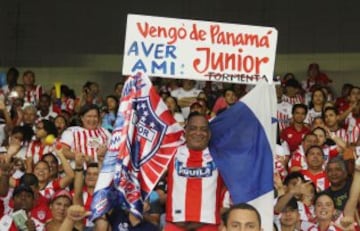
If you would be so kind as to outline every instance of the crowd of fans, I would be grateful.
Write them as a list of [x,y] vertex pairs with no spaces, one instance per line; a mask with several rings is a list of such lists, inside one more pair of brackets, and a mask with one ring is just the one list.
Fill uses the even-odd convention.
[[[35,73],[30,70],[20,74],[16,68],[10,68],[7,73],[7,84],[2,87],[0,95],[0,168],[0,230],[19,230],[25,225],[27,230],[93,230],[94,224],[88,218],[93,193],[115,120],[124,80],[114,83],[113,93],[103,98],[98,83],[88,81],[84,84],[80,95],[76,96],[71,86],[61,85],[60,91],[54,87],[50,89],[45,89],[35,82]],[[318,64],[310,64],[308,70],[308,77],[302,82],[298,81],[291,72],[278,79],[277,94],[278,143],[274,156],[275,174],[274,178],[275,200],[274,210],[276,227],[282,230],[310,230],[307,225],[318,221],[319,217],[325,217],[333,221],[340,217],[350,196],[350,189],[355,168],[354,161],[360,153],[360,102],[360,88],[351,84],[344,84],[341,95],[336,98],[331,85],[332,81],[326,74],[321,72]],[[154,78],[153,83],[176,121],[185,126],[189,113],[196,112],[210,119],[230,107],[251,89],[250,85],[213,83],[209,82],[198,83],[192,80],[160,79]],[[166,177],[159,182],[144,207],[144,221],[139,220],[126,211],[122,211],[127,218],[119,225],[126,231],[141,224],[145,226],[141,230],[161,229],[164,224],[165,205],[167,189]],[[317,208],[317,204],[325,193],[334,207],[334,212],[325,214]],[[228,193],[224,193],[223,206],[227,207],[232,204]],[[102,222],[112,222],[110,217],[98,219],[99,228]],[[26,222],[21,223],[18,216],[25,215]]]

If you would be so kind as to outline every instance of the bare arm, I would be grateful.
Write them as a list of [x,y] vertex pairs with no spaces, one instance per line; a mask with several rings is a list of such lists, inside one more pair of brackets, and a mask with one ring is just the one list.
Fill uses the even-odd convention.
[[83,190],[84,179],[84,175],[83,171],[80,170],[83,169],[84,158],[83,154],[79,153],[75,156],[75,164],[76,162],[75,168],[74,191],[73,204],[83,206],[83,194],[82,190]]
[[59,149],[61,150],[56,150],[56,153],[60,160],[61,164],[62,164],[65,175],[64,177],[60,179],[60,187],[63,188],[64,188],[71,184],[74,178],[74,172],[71,167],[69,162],[65,157],[62,151],[64,149]]
[[2,158],[0,164],[1,173],[0,178],[0,196],[3,197],[7,195],[10,186],[9,184],[10,178],[10,174],[11,164],[4,158]]
[[67,158],[66,159],[70,160],[74,160],[75,158],[75,153],[70,150],[70,147],[66,146],[67,145],[62,145],[62,151],[63,155]]

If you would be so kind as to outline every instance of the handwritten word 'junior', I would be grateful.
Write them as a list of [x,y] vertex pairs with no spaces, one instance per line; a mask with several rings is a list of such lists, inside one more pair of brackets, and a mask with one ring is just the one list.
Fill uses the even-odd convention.
[[260,36],[262,35],[247,33],[238,33],[222,31],[220,25],[211,25],[210,27],[210,31],[211,43],[216,44],[228,45],[237,46],[253,46],[257,48],[262,47],[269,48],[270,44],[269,37],[268,37],[272,32],[271,30],[266,33],[266,35]]
[[248,83],[257,82],[261,80],[266,80],[264,81],[268,82],[268,79],[266,75],[256,75],[236,74],[218,73],[212,72],[208,72],[208,73],[204,75],[204,76],[208,78],[208,80],[218,81],[231,82]]
[[195,49],[197,50],[201,57],[194,59],[193,64],[194,69],[199,73],[203,73],[209,70],[215,70],[221,72],[225,70],[229,70],[239,72],[259,74],[261,73],[261,65],[269,62],[269,57],[256,57],[249,55],[242,56],[242,49],[239,49],[237,53],[217,52],[213,51],[208,47],[200,47]]

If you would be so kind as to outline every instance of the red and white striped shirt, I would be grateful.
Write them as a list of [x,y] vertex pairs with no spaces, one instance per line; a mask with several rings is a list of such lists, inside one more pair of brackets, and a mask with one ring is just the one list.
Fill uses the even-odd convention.
[[102,145],[107,145],[111,138],[111,134],[105,129],[100,127],[94,130],[90,130],[77,126],[75,127],[70,127],[64,131],[61,137],[60,142],[70,147],[71,151],[84,153],[84,154],[92,157],[94,161],[97,161],[97,154],[98,148]]
[[301,170],[300,173],[303,174],[303,175],[306,180],[310,180],[314,183],[316,187],[319,192],[324,190],[328,188],[330,185],[330,183],[326,175],[325,171],[322,171],[314,175],[308,170]]
[[26,153],[26,157],[32,157],[33,163],[35,164],[41,159],[43,155],[48,153],[50,152],[54,152],[55,150],[55,146],[53,145],[46,145],[41,142],[42,141],[35,140],[33,141],[31,141],[29,145]]
[[341,128],[337,130],[333,132],[334,131],[330,131],[330,136],[333,135],[335,135],[339,137],[345,141],[347,143],[349,142],[349,138],[348,134],[346,130],[342,128]]
[[212,224],[219,224],[220,220],[221,192],[223,184],[218,171],[208,150],[199,151],[189,150],[186,145],[183,145],[178,148],[177,152],[170,163],[168,171],[168,187],[166,209],[166,220],[172,222],[182,222],[186,221],[197,222]]
[[36,106],[39,101],[41,94],[42,96],[43,90],[41,85],[36,85],[30,90],[26,90],[25,92],[25,96],[24,101],[25,103],[29,103]]
[[291,104],[292,105],[304,103],[304,98],[300,95],[298,94],[293,97],[290,97],[286,95],[282,95],[282,100],[283,102],[287,102]]
[[280,131],[289,126],[290,126],[292,115],[292,109],[293,105],[288,102],[283,101],[283,102],[277,104],[277,118],[279,126]]
[[303,203],[304,202],[298,201],[297,200],[299,215],[300,213],[300,219],[301,221],[305,221],[314,222],[315,220],[315,215],[314,206],[312,205],[308,206]]
[[55,195],[56,191],[60,190],[61,189],[60,182],[60,177],[49,182],[44,188],[39,191],[40,194],[48,200],[49,203],[54,195]]

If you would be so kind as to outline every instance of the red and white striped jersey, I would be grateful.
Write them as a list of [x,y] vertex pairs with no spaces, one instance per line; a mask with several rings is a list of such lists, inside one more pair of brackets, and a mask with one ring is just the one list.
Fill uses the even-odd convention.
[[[307,169],[307,164],[305,156],[305,153],[303,148],[301,144],[298,149],[294,152],[290,160],[288,165],[290,170],[293,167],[299,167],[302,169]],[[324,161],[325,159],[323,166],[324,170],[326,165],[329,160],[335,157],[339,154],[339,151],[337,149],[337,145],[327,146],[326,145],[322,147],[324,155]]]
[[349,138],[348,134],[346,130],[342,128],[341,128],[337,130],[333,132],[334,131],[330,131],[330,136],[333,135],[335,135],[339,137],[345,141],[347,143],[349,142]]
[[60,184],[60,177],[49,182],[44,188],[39,191],[40,194],[48,200],[49,203],[54,195],[55,195],[56,191],[60,190],[61,189]]
[[97,157],[96,153],[97,153],[99,147],[104,144],[107,145],[111,138],[111,134],[105,129],[100,127],[94,130],[90,130],[77,126],[75,127],[70,127],[66,129],[63,133],[61,137],[60,142],[70,147],[71,151],[84,153],[84,154],[92,157],[97,162]]
[[360,129],[359,124],[355,124],[355,125],[351,127],[351,130],[349,125],[349,128],[348,126],[347,132],[348,138],[348,142],[349,144],[354,143],[356,143],[359,137],[360,133]]
[[61,106],[61,110],[65,110],[71,113],[75,112],[74,111],[75,105],[75,100],[71,98],[66,98],[68,99],[64,99],[66,100],[62,102]]
[[39,101],[41,94],[42,96],[43,90],[41,85],[36,85],[30,90],[26,90],[25,92],[25,96],[24,101],[25,103],[29,103],[36,106]]
[[283,102],[287,102],[291,104],[291,105],[304,103],[304,98],[300,95],[295,95],[294,97],[290,97],[284,94],[283,96],[282,94],[282,100]]
[[292,109],[293,105],[288,102],[283,101],[283,102],[277,104],[277,118],[279,126],[280,131],[281,131],[286,127],[290,126],[292,115]]
[[305,157],[305,153],[304,149],[302,145],[299,145],[298,149],[296,149],[292,155],[290,161],[289,159],[288,166],[289,170],[294,167],[300,167],[302,169],[307,169],[307,165]]
[[55,151],[55,149],[54,145],[46,145],[42,143],[43,142],[36,140],[32,140],[34,141],[31,141],[27,148],[26,157],[32,157],[34,165],[35,164],[41,159],[44,154]]
[[168,188],[166,212],[166,220],[172,222],[181,222],[188,221],[212,224],[218,224],[220,221],[219,211],[221,206],[221,192],[223,184],[218,171],[208,150],[199,151],[189,150],[186,145],[182,145],[178,149],[170,163],[168,171]]
[[[91,211],[91,205],[93,197],[93,194],[90,194],[88,191],[86,186],[84,186],[83,189],[82,200],[83,198],[83,205],[86,210],[87,211]],[[84,218],[84,223],[86,227],[93,227],[94,225],[94,223],[87,217],[88,218]],[[71,191],[71,194],[74,198],[74,191]]]
[[298,201],[297,200],[299,215],[300,213],[300,220],[303,221],[313,222],[315,221],[315,217],[314,206],[312,205],[308,206],[303,203],[304,202]]
[[314,175],[308,170],[301,170],[300,173],[303,174],[304,178],[307,180],[311,180],[315,185],[318,192],[322,191],[326,189],[330,186],[330,183],[326,175],[325,171],[322,171]]

